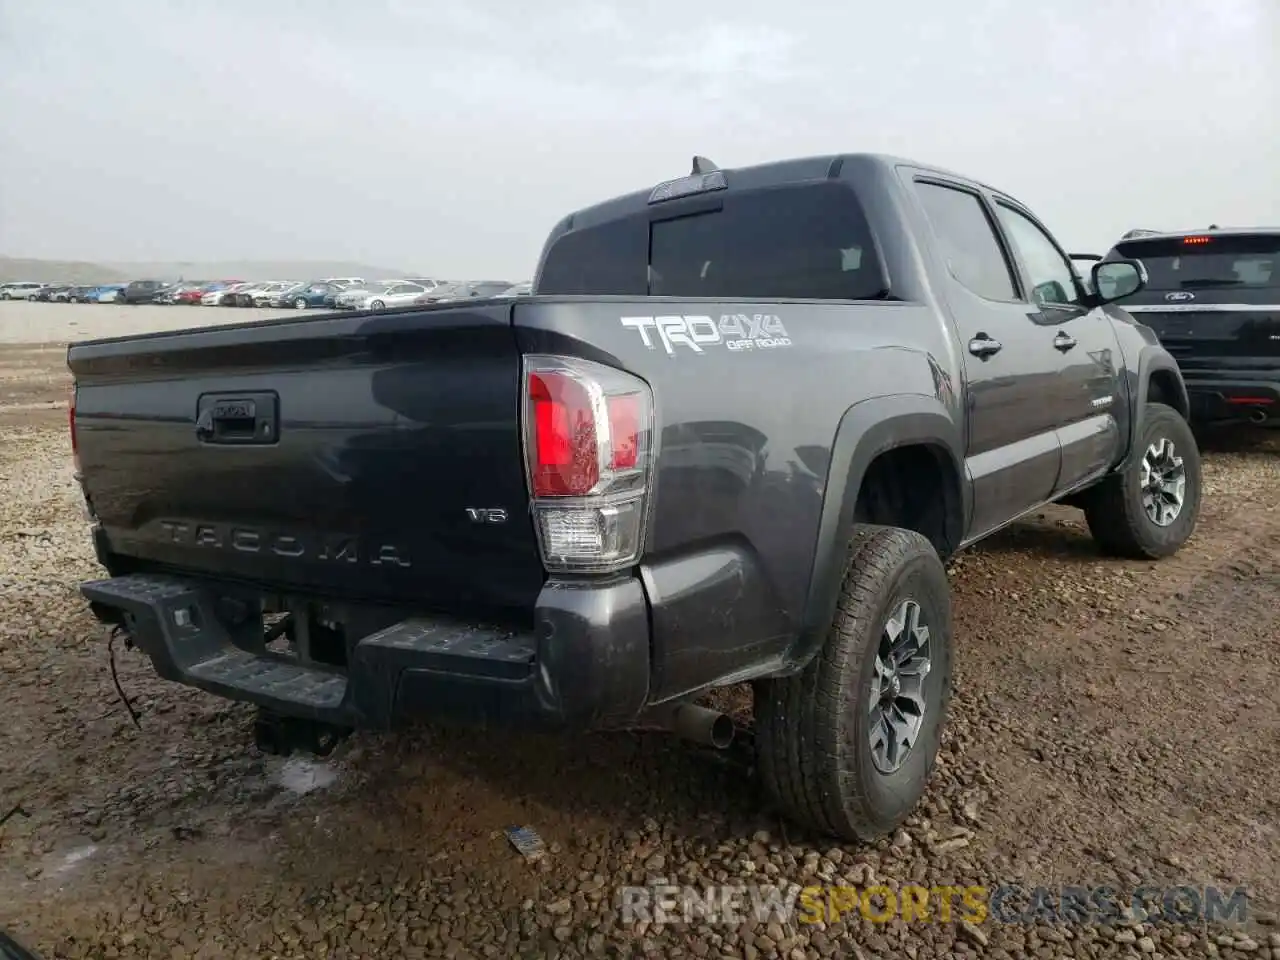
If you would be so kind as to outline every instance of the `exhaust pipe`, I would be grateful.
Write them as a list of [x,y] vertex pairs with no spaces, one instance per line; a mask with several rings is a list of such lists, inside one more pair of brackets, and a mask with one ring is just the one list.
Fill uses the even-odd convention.
[[1251,410],[1249,416],[1250,421],[1254,423],[1264,423],[1268,418],[1268,414],[1264,409],[1256,408]]
[[682,738],[706,746],[721,750],[731,746],[736,731],[734,721],[728,715],[691,703],[685,703],[676,709],[672,722],[672,731]]

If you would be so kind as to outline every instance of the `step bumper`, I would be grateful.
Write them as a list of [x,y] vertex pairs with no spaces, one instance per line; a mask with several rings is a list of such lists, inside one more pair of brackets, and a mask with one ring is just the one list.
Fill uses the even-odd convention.
[[650,676],[650,645],[647,602],[640,580],[628,576],[604,583],[548,582],[539,597],[532,631],[523,632],[442,617],[410,616],[360,638],[348,648],[348,666],[340,668],[273,654],[265,649],[257,617],[246,627],[231,627],[219,612],[229,591],[214,581],[155,574],[134,574],[83,583],[80,590],[102,621],[123,623],[136,645],[148,655],[159,677],[233,700],[252,703],[283,715],[341,726],[387,729],[415,719],[452,719],[475,724],[546,728],[606,729],[628,725],[646,706]]

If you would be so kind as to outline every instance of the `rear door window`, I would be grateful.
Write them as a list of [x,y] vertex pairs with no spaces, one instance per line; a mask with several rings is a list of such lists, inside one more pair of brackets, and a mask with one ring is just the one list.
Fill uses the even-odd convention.
[[978,194],[956,187],[928,182],[917,182],[915,186],[951,276],[971,292],[985,299],[1005,302],[1017,300],[1018,296],[1010,265],[998,238],[996,230]]
[[886,284],[865,214],[851,188],[834,180],[720,194],[720,209],[649,221],[650,212],[565,234],[549,249],[537,287],[541,294],[638,295],[732,299],[876,299],[886,295]]

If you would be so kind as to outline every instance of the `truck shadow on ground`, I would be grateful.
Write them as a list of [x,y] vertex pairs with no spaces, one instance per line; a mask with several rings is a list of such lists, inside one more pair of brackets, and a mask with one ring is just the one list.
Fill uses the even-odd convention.
[[992,535],[987,539],[960,555],[961,562],[970,557],[979,562],[985,561],[994,562],[1019,558],[1030,563],[1050,559],[1075,565],[1096,563],[1104,559],[1090,534],[1082,512],[1072,508],[1053,506],[1039,512]]
[[1198,445],[1202,453],[1261,453],[1280,454],[1280,428],[1262,428],[1246,424],[1215,428],[1197,427],[1194,431]]
[[626,831],[653,817],[685,837],[746,836],[757,830],[777,828],[751,771],[749,745],[738,745],[714,754],[666,734],[642,732],[578,734],[542,734],[494,729],[475,731],[442,724],[377,738],[379,745],[358,762],[367,779],[358,802],[372,802],[389,813],[430,823],[449,813],[451,829],[484,833],[524,824],[540,832],[546,841],[565,843],[581,829]]

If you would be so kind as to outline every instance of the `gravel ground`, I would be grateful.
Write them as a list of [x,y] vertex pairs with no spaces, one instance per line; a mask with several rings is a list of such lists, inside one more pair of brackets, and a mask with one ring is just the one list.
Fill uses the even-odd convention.
[[[763,809],[748,773],[660,736],[624,735],[568,740],[433,728],[390,737],[354,736],[327,763],[262,756],[251,747],[250,710],[157,680],[140,654],[119,652],[120,678],[142,719],[136,730],[113,693],[104,634],[88,615],[74,585],[96,573],[69,465],[62,347],[0,347],[0,606],[0,817],[21,806],[0,828],[0,921],[52,958],[694,957],[1245,957],[1280,960],[1280,726],[1277,586],[1280,582],[1280,448],[1236,441],[1206,455],[1206,501],[1197,537],[1180,555],[1159,565],[1099,560],[1076,512],[1056,508],[1011,529],[952,565],[959,647],[956,702],[935,779],[919,814],[896,836],[878,845],[840,845],[803,835]],[[677,884],[979,884],[1249,887],[1251,920],[1242,927],[1170,926],[1133,913],[1108,925],[870,922],[855,915],[820,925],[745,917],[736,923],[644,923],[619,913],[620,887],[661,878]],[[538,830],[548,854],[526,863],[502,833],[516,823]],[[117,308],[3,304],[33,314],[104,317]],[[191,310],[139,307],[137,322],[187,324]],[[20,339],[1,309],[0,341]],[[745,710],[741,690],[723,698]]]
[[293,311],[249,308],[221,308],[194,306],[41,303],[25,301],[0,301],[0,344],[66,343],[74,341],[147,332],[158,332],[192,327],[242,322],[293,313]]

